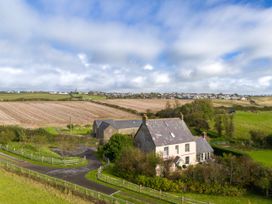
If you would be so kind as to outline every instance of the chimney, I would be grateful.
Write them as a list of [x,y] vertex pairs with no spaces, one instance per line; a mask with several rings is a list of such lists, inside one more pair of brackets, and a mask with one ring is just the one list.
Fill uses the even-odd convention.
[[143,114],[142,119],[142,123],[145,124],[146,124],[146,122],[148,118],[146,114]]
[[205,139],[207,138],[207,133],[204,131],[202,136],[204,140]]
[[180,116],[181,120],[184,120],[184,116],[183,116],[182,112],[180,112]]

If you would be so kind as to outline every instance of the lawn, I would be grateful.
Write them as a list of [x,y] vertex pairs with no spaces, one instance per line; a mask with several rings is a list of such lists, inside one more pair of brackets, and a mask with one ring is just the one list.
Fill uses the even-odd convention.
[[270,111],[261,111],[256,113],[252,112],[237,111],[234,116],[234,126],[235,130],[234,131],[235,138],[248,139],[250,138],[250,131],[253,130],[257,131],[261,131],[267,134],[272,134],[272,112]]
[[247,195],[236,197],[224,196],[210,195],[200,194],[190,193],[186,193],[181,195],[191,199],[200,200],[206,202],[210,202],[214,204],[271,204],[272,202],[272,198],[268,199],[264,197],[253,195]]
[[268,167],[272,167],[272,150],[256,150],[254,151],[247,151],[246,153],[254,160]]
[[35,203],[44,204],[56,204],[54,203],[62,204],[71,204],[75,203],[80,204],[90,203],[83,200],[70,194],[64,194],[57,190],[53,188],[39,183],[24,177],[19,176],[5,171],[1,169],[0,170],[0,203],[9,204],[37,204]]

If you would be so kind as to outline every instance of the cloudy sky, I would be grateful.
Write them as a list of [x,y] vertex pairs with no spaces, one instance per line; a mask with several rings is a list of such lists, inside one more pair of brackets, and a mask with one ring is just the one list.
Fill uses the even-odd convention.
[[125,91],[142,92],[156,91],[163,92],[169,91],[188,92],[213,92],[259,94],[272,94],[272,1],[258,0],[206,0],[169,0],[165,1],[155,0],[45,0],[2,0],[0,4],[0,90],[75,90]]

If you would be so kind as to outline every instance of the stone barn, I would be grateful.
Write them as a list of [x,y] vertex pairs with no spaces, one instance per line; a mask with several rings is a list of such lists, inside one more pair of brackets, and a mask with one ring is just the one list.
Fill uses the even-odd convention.
[[113,135],[117,133],[126,134],[134,136],[138,130],[142,122],[142,120],[114,120],[111,119],[107,120],[95,120],[93,124],[93,134],[99,139],[102,144],[105,144],[111,137]]

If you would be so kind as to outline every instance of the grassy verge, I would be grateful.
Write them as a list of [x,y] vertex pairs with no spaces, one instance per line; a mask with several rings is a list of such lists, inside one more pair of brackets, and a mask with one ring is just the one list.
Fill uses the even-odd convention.
[[2,152],[8,155],[18,159],[23,160],[35,165],[50,167],[55,168],[73,168],[86,166],[88,163],[88,161],[86,160],[82,160],[82,162],[77,164],[69,165],[65,165],[53,164],[45,163],[38,161],[31,160],[19,155],[0,149],[0,152]]
[[128,200],[134,203],[149,203],[160,204],[164,204],[169,203],[143,194],[128,190],[124,188],[121,188],[117,186],[98,180],[96,176],[97,172],[97,170],[93,170],[89,172],[88,172],[85,177],[89,180],[93,181],[112,188],[120,190],[121,191],[113,195],[115,197]]
[[271,204],[272,202],[272,200],[264,197],[253,195],[250,194],[242,196],[236,197],[225,196],[209,195],[202,194],[188,193],[184,193],[180,195],[182,195],[188,198],[199,200],[206,202],[210,202],[216,204]]
[[41,184],[40,183],[24,177],[11,173],[5,171],[0,168],[0,203],[11,204],[37,204],[35,203],[44,204],[56,204],[54,203],[63,204],[71,204],[75,203],[80,204],[84,204],[91,203],[86,201],[80,198],[70,194],[65,194],[58,190],[49,186]]
[[42,128],[45,130],[49,133],[56,136],[57,135],[61,135],[61,134],[65,135],[78,136],[83,135],[81,136],[91,135],[92,131],[92,126],[90,125],[81,126],[79,125],[75,125],[74,127],[70,129],[68,128],[50,127]]

